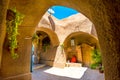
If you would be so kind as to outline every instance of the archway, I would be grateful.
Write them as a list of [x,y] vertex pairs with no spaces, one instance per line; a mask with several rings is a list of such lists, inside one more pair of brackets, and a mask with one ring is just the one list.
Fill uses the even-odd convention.
[[42,31],[48,34],[49,38],[50,36],[51,43],[54,47],[59,45],[59,40],[56,33],[53,31],[51,29],[40,26],[39,28],[39,26],[35,29],[38,31]]
[[92,63],[92,51],[95,49],[99,49],[100,51],[99,45],[99,41],[96,39],[98,38],[96,38],[90,34],[84,32],[78,31],[80,32],[75,32],[70,34],[65,40],[64,43],[64,47],[66,55],[67,59],[66,57],[67,60],[66,61],[70,60],[73,56],[76,56],[77,60],[76,63],[80,63],[84,66],[86,66],[90,67],[90,66]]
[[[35,48],[34,53],[36,53],[36,59],[39,61],[37,62],[36,60],[36,63],[43,63],[50,66],[53,66],[54,61],[56,53],[57,46],[59,45],[59,41],[57,36],[56,33],[55,33],[51,30],[47,28],[42,27],[38,27],[37,29],[36,27],[36,34],[34,34],[38,36],[37,39],[35,39],[33,40],[34,50]],[[38,60],[37,58],[38,56]],[[33,37],[34,39],[34,36]]]

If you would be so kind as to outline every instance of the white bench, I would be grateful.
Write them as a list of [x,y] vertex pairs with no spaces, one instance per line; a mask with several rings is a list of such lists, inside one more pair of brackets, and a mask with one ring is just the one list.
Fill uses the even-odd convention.
[[66,67],[81,67],[83,65],[80,63],[75,63],[67,62],[66,65]]

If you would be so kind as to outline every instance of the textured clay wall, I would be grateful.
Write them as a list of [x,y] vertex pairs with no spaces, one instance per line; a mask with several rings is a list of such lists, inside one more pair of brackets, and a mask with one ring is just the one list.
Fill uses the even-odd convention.
[[[53,66],[53,64],[56,54],[57,48],[59,44],[59,40],[58,37],[55,32],[50,29],[43,27],[37,27],[36,30],[38,31],[42,31],[47,34],[50,40],[50,44],[45,52],[42,48],[42,50],[40,50],[40,63],[45,63],[47,65]],[[43,47],[43,46],[42,45],[42,47]]]
[[92,62],[92,58],[91,60],[92,54],[91,53],[93,49],[92,47],[88,45],[83,43],[81,46],[82,50],[82,57],[83,61],[82,59],[83,66],[88,66],[89,67]]
[[94,24],[95,24],[96,29],[98,36],[99,40],[102,53],[103,61],[103,63],[105,67],[104,70],[105,68],[105,80],[120,80],[120,69],[119,71],[120,67],[119,63],[120,61],[120,53],[119,55],[120,51],[119,52],[120,48],[120,36],[119,38],[120,32],[120,7],[119,9],[120,1],[118,0],[110,0],[112,1],[107,0],[103,0],[99,1],[97,3],[93,3],[92,0],[90,3],[92,7],[91,6],[92,14],[95,14],[91,16],[94,18],[92,19]]
[[56,53],[56,51],[57,47],[49,46],[49,47],[46,51],[42,51],[40,55],[40,63],[43,63],[50,66],[53,66],[54,61]]
[[[13,79],[14,80],[27,80],[25,79],[30,80],[31,78],[30,67],[30,63],[31,59],[30,61],[31,54],[31,50],[32,42],[31,38],[34,28],[30,27],[27,27],[19,26],[19,30],[18,33],[19,31],[18,40],[18,48],[17,52],[19,56],[20,57],[16,59],[12,59],[10,52],[9,53],[7,45],[4,46],[2,60],[2,64],[1,71],[0,73],[3,79],[3,80],[5,79],[9,80],[13,78],[9,78],[10,76],[14,76]],[[7,41],[6,40],[4,44],[6,44]],[[18,75],[20,76],[17,76]]]
[[[93,36],[87,33],[83,32],[76,32],[71,34],[65,39],[64,44],[65,53],[68,61],[68,58],[70,60],[74,54],[75,55],[76,55],[78,62],[82,62],[82,64],[86,66],[90,66],[91,62],[92,58],[91,60],[91,53],[93,48],[91,47],[93,46],[97,46],[95,47],[99,49],[99,45],[97,44],[99,44],[97,39]],[[71,38],[74,38],[75,45],[73,46],[71,46]]]
[[9,0],[1,0],[0,3],[0,68],[1,66],[2,55],[3,49],[3,45],[5,37],[6,31],[6,23],[5,25],[6,21],[5,22],[6,18],[6,14],[8,6],[8,4]]

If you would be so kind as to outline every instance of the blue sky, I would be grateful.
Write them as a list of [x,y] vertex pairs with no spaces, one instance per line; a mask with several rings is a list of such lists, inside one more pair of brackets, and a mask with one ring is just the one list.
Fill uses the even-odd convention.
[[58,19],[63,19],[68,17],[74,14],[78,13],[78,11],[74,10],[74,9],[62,6],[54,6],[50,8],[54,11],[53,17],[54,16]]

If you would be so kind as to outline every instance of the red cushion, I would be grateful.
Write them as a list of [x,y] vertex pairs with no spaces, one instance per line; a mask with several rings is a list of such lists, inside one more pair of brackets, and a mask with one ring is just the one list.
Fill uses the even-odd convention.
[[74,55],[71,59],[71,62],[75,63],[76,61],[76,57]]

